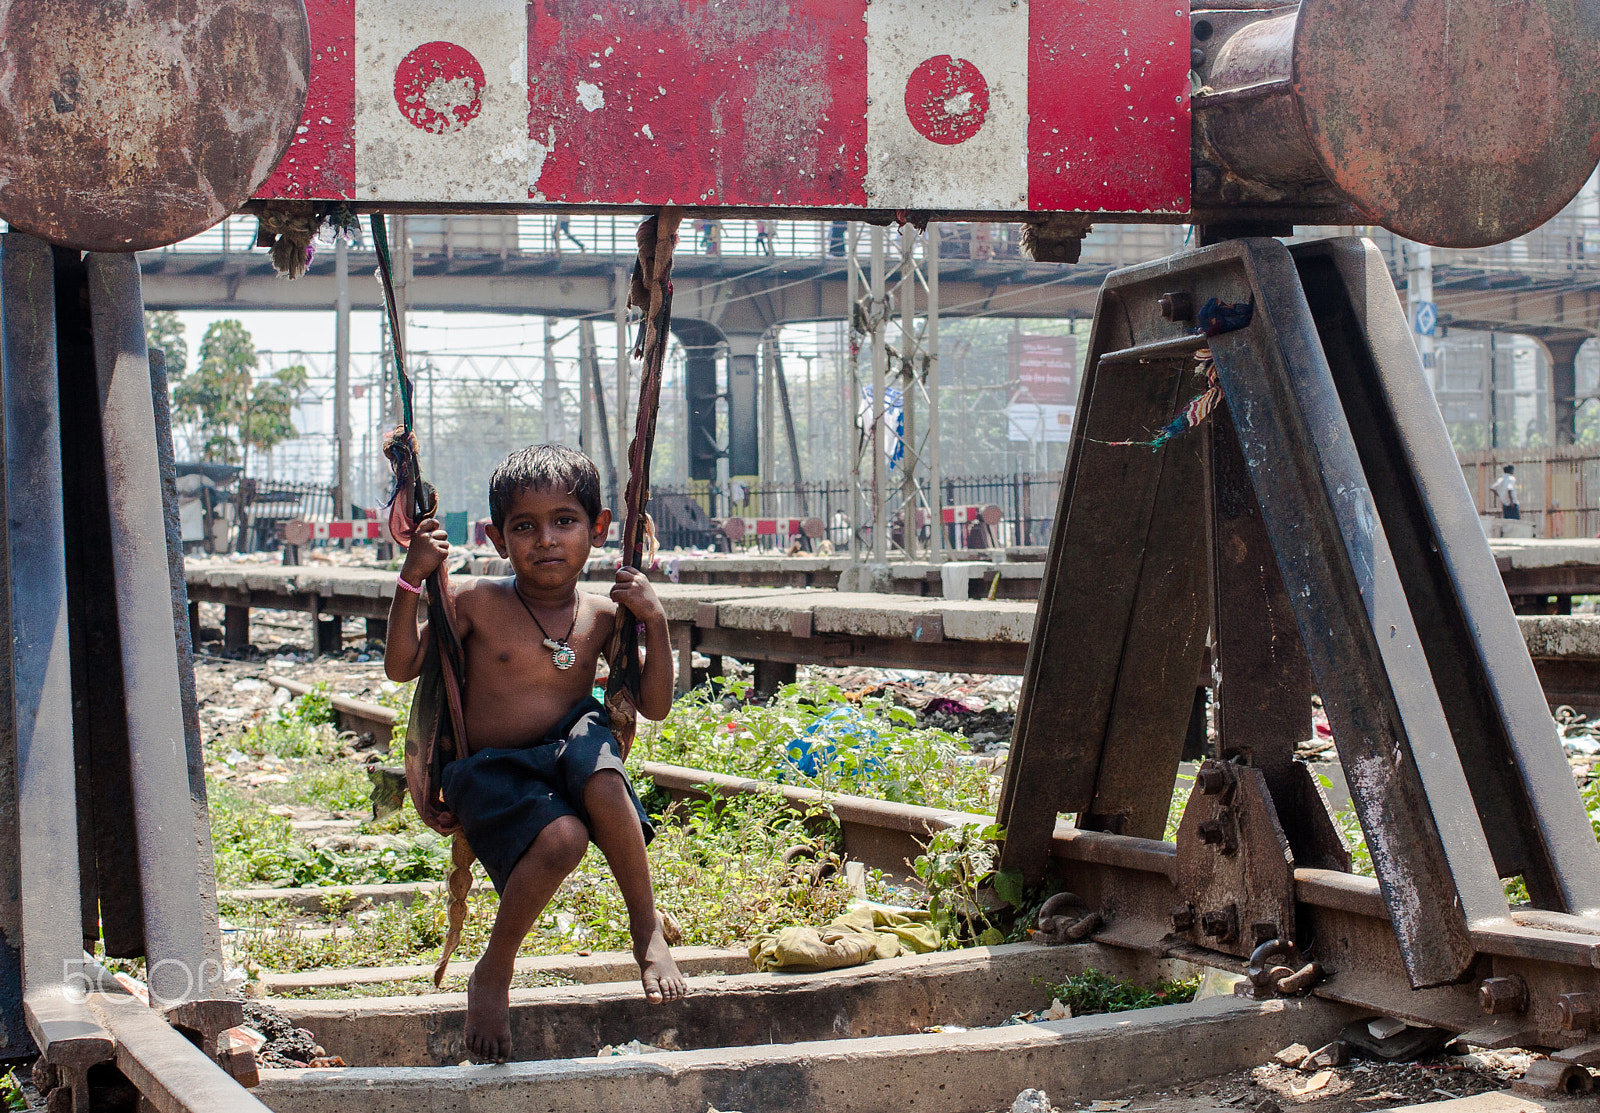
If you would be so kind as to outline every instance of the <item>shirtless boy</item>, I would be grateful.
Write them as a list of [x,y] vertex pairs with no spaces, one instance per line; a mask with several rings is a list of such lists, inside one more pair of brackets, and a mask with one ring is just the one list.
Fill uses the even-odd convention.
[[[669,952],[655,905],[645,848],[654,830],[623,769],[626,753],[610,730],[606,709],[591,696],[599,656],[611,638],[619,603],[645,624],[645,654],[638,711],[645,719],[664,719],[672,701],[672,659],[665,613],[647,577],[632,568],[620,569],[608,600],[576,589],[592,546],[605,542],[612,512],[601,508],[599,472],[586,456],[561,446],[541,445],[514,452],[491,478],[489,538],[515,572],[507,579],[482,578],[456,593],[456,613],[465,655],[464,723],[472,752],[444,768],[441,793],[502,898],[489,942],[469,981],[466,1044],[475,1059],[500,1062],[511,1055],[508,996],[517,949],[563,880],[580,862],[591,838],[604,854],[624,897],[646,998],[653,1003],[681,997],[688,989]],[[415,678],[421,670],[428,634],[416,588],[449,554],[447,535],[434,518],[420,522],[404,563],[390,615],[384,670],[395,681]]]

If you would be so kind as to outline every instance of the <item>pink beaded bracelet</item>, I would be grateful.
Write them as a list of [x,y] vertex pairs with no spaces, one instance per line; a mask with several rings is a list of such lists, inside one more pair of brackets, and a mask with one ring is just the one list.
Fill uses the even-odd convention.
[[404,580],[402,575],[397,574],[396,579],[396,583],[399,587],[419,596],[423,594],[423,587],[415,586]]

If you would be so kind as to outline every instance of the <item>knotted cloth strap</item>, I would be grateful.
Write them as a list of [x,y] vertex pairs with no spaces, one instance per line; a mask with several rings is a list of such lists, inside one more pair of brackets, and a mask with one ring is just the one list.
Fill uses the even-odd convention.
[[[633,270],[628,305],[643,310],[643,328],[633,356],[643,361],[634,436],[628,454],[629,471],[621,530],[623,564],[638,568],[643,562],[644,548],[650,527],[646,512],[649,496],[649,471],[660,401],[664,360],[670,334],[672,289],[670,275],[682,212],[671,205],[642,223],[637,233],[638,253]],[[624,758],[631,747],[636,730],[636,711],[642,675],[637,620],[625,607],[620,607],[607,655],[611,670],[606,693],[606,703]]]
[[[464,660],[446,568],[443,563],[426,578],[430,640],[414,694],[405,743],[405,764],[408,789],[422,821],[437,832],[453,835],[452,862],[448,875],[448,933],[433,977],[437,987],[464,928],[473,854],[453,815],[446,810],[441,794],[442,772],[447,762],[470,753],[463,715]],[[403,336],[392,282],[392,264],[384,217],[374,213],[370,218],[394,356],[394,370],[401,407],[401,423],[385,437],[383,449],[395,477],[387,511],[391,535],[401,548],[408,548],[418,522],[437,513],[436,491],[423,479],[414,428],[413,385],[406,371]]]

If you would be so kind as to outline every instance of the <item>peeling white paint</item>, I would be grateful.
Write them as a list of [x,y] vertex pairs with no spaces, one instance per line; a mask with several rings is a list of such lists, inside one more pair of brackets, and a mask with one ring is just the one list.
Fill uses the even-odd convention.
[[[530,149],[526,145],[528,111],[526,0],[474,0],[468,5],[444,5],[435,0],[355,0],[355,161],[357,197],[401,201],[519,202],[528,198]],[[437,134],[412,125],[395,100],[395,74],[402,60],[420,44],[447,41],[471,53],[484,75],[477,114],[459,126]],[[431,81],[422,91],[423,102],[438,111],[460,102],[465,89],[460,79]]]
[[[1012,4],[1012,0],[974,0],[958,5],[943,0],[875,0],[866,8],[867,78],[867,149],[865,190],[873,207],[914,207],[1025,210],[1027,192],[1028,54],[1014,45],[1028,41],[1028,3]],[[988,104],[979,129],[963,141],[947,145],[931,141],[916,130],[906,112],[907,82],[919,65],[942,54],[966,61],[980,72],[988,89]],[[941,102],[947,118],[968,118],[983,107],[973,92],[961,89]]]
[[544,142],[531,138],[527,141],[528,161],[528,169],[527,188],[532,200],[545,200],[543,193],[537,188],[546,160],[554,148],[556,141],[554,124],[548,126],[546,138]]
[[604,91],[598,85],[587,82],[578,82],[577,87],[577,102],[590,113],[605,107]]
[[641,130],[644,136],[649,139],[654,140],[654,135],[648,123],[642,126]]

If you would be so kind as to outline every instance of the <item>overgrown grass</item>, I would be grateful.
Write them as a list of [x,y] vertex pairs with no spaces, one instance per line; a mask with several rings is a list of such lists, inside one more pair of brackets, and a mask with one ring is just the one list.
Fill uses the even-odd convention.
[[1199,989],[1200,977],[1169,981],[1163,980],[1152,988],[1119,979],[1090,968],[1048,988],[1051,995],[1070,1008],[1073,1016],[1120,1012],[1191,1001]]
[[971,751],[962,738],[944,731],[917,728],[915,714],[886,698],[856,696],[830,684],[787,685],[766,706],[744,703],[749,683],[734,679],[715,689],[698,689],[677,701],[666,721],[642,734],[638,748],[646,759],[723,773],[803,785],[824,791],[993,815],[1000,780],[970,761]]
[[[660,823],[649,853],[658,906],[676,916],[686,944],[725,947],[746,944],[760,933],[793,924],[822,924],[843,913],[856,898],[841,877],[814,883],[804,871],[782,865],[782,851],[792,844],[835,840],[838,832],[827,815],[798,816],[773,795],[722,799],[679,810],[676,822]],[[446,901],[436,894],[405,907],[391,903],[347,921],[326,920],[349,929],[335,936],[311,937],[292,928],[292,913],[283,908],[236,907],[228,910],[240,928],[235,947],[256,967],[281,971],[436,961],[446,929]],[[602,856],[593,847],[576,871],[568,878],[525,941],[520,953],[530,955],[631,949],[626,908]],[[498,903],[493,891],[476,891],[469,896],[469,916],[458,956],[474,958],[486,944]],[[882,900],[892,895],[879,876],[869,879],[869,895]]]

